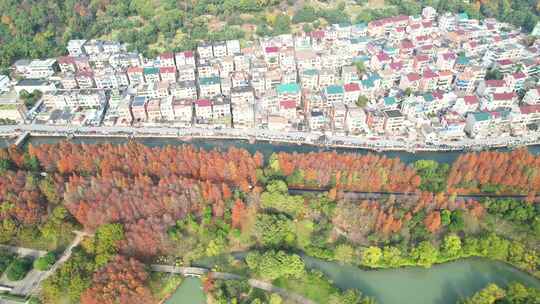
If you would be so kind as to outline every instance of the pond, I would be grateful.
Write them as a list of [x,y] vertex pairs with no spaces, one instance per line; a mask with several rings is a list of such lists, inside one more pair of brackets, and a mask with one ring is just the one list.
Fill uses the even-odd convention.
[[505,263],[479,258],[469,258],[433,266],[430,268],[414,267],[380,270],[363,270],[353,266],[324,261],[309,257],[304,257],[305,262],[308,267],[320,270],[330,278],[336,286],[342,289],[356,288],[364,294],[377,298],[378,303],[389,304],[413,303],[418,304],[430,304],[434,303],[449,304],[454,304],[461,298],[470,296],[490,283],[495,283],[502,287],[511,282],[516,281],[530,287],[540,288],[540,280]]
[[181,284],[170,298],[166,300],[165,304],[206,304],[206,297],[202,289],[202,283],[200,279],[192,277],[188,277],[183,280]]
[[[374,270],[361,269],[351,265],[343,265],[336,262],[331,262],[307,256],[303,256],[307,268],[321,270],[336,286],[344,290],[352,288],[358,289],[364,294],[375,298],[379,304],[430,304],[434,303],[443,304],[454,304],[460,299],[470,296],[491,283],[495,283],[503,288],[511,282],[519,282],[526,286],[540,289],[540,281],[527,273],[519,270],[505,263],[483,258],[467,258],[456,261],[432,266],[431,268],[415,267],[408,267],[392,269]],[[218,258],[205,258],[197,261],[196,266],[211,268]],[[232,254],[235,258],[240,259],[244,258],[247,252]],[[201,291],[200,285],[193,285],[191,293]],[[181,287],[177,292],[186,293]]]

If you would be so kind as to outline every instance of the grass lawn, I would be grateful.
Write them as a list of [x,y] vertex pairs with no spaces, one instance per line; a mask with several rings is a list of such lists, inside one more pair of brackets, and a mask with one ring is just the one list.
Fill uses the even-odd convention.
[[280,278],[272,283],[277,286],[287,290],[304,296],[318,303],[328,303],[330,295],[340,291],[326,279],[322,273],[315,271],[309,271],[305,276],[299,279],[285,278]]

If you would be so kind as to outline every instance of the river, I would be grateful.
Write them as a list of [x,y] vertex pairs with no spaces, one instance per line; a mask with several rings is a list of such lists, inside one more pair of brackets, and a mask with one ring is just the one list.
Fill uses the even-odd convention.
[[[420,159],[433,160],[444,163],[452,163],[462,152],[458,151],[438,152],[421,152],[413,153],[402,151],[375,152],[365,149],[329,148],[322,148],[309,145],[277,144],[261,141],[251,145],[248,141],[242,140],[220,140],[194,139],[187,142],[172,138],[137,138],[133,140],[149,146],[158,146],[190,144],[206,149],[226,149],[231,146],[245,149],[251,152],[260,151],[267,158],[272,152],[293,152],[304,153],[316,151],[331,151],[335,150],[339,153],[357,153],[361,154],[374,153],[379,153],[392,158],[399,157],[404,163],[410,163]],[[119,144],[128,143],[129,139],[121,137],[75,137],[70,140],[76,143],[92,144],[97,143],[106,143]],[[55,143],[66,138],[60,137],[30,137],[27,143],[35,145]],[[540,154],[540,146],[528,146],[529,150],[534,154]],[[0,138],[0,147],[8,145],[8,140]],[[498,150],[508,150],[503,148]]]

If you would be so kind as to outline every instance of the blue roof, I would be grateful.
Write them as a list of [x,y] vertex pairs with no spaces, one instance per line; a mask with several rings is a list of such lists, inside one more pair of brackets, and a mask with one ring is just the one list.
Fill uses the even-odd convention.
[[393,97],[384,97],[383,99],[385,107],[386,106],[388,106],[393,105],[397,103],[397,100]]
[[344,89],[343,86],[335,85],[331,85],[327,87],[326,88],[326,93],[329,94],[342,94],[344,93]]
[[300,90],[300,88],[298,84],[296,83],[287,83],[285,84],[279,84],[277,87],[277,91],[279,94],[283,94],[290,93],[295,94],[299,92]]

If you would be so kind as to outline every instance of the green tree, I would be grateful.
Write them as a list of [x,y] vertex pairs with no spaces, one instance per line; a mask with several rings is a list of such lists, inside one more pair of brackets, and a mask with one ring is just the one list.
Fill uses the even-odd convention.
[[84,243],[88,252],[95,254],[95,263],[98,267],[103,266],[109,262],[118,252],[118,242],[124,239],[124,230],[122,224],[104,224],[97,229],[94,238],[89,241]]
[[446,236],[445,236],[442,247],[442,254],[450,258],[454,258],[459,256],[461,252],[462,247],[461,246],[461,241],[460,237],[454,234],[450,234]]
[[505,296],[505,291],[499,287],[495,284],[489,284],[488,286],[475,294],[470,298],[462,302],[464,304],[492,304]]
[[438,252],[437,248],[433,246],[431,242],[427,241],[423,241],[411,251],[411,256],[415,261],[419,265],[421,265],[425,267],[429,267],[436,261],[438,256]]
[[366,106],[369,101],[369,100],[366,96],[360,95],[357,100],[356,103],[357,106],[362,108]]
[[17,258],[10,264],[6,270],[6,274],[7,278],[11,281],[18,281],[23,279],[31,268],[32,266],[32,262],[30,259],[26,258]]
[[363,61],[356,61],[354,64],[358,75],[360,76],[364,74],[365,74],[366,70],[367,70]]
[[373,267],[374,267],[378,266],[382,256],[382,251],[379,247],[373,246],[371,246],[363,250],[362,255],[361,263],[366,266]]
[[262,246],[276,247],[294,243],[295,238],[292,223],[284,214],[258,214],[255,226],[255,235]]
[[45,271],[51,268],[53,264],[54,264],[56,260],[56,255],[52,252],[48,252],[47,254],[34,260],[33,265],[34,268],[40,271]]
[[270,250],[261,254],[257,252],[250,252],[246,257],[246,262],[250,270],[263,278],[271,281],[282,277],[286,278],[290,277],[295,278],[301,278],[305,273],[305,266],[300,256],[293,254],[287,254],[283,251],[276,251]]
[[349,245],[345,244],[341,244],[336,247],[334,255],[335,260],[340,261],[338,262],[350,264],[354,261],[356,255],[353,247]]

